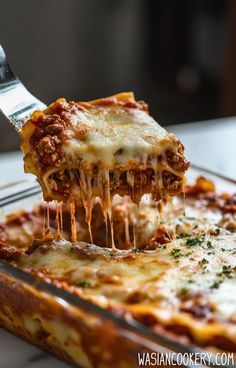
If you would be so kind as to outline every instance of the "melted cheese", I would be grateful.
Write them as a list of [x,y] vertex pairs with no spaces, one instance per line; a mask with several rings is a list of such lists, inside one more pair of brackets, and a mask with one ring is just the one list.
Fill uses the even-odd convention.
[[174,135],[168,133],[149,115],[145,112],[137,109],[126,109],[118,107],[101,108],[97,107],[85,112],[78,111],[71,121],[75,129],[82,126],[88,132],[86,136],[86,141],[81,141],[78,145],[78,140],[66,140],[63,147],[66,157],[66,161],[73,163],[82,158],[84,160],[88,162],[96,162],[100,159],[105,167],[112,169],[116,165],[127,165],[130,161],[140,163],[140,161],[145,163],[148,155],[155,156],[163,152],[161,141],[166,138],[165,145],[173,146]]
[[[183,325],[187,323],[192,330],[198,329],[198,333],[208,325],[207,318],[199,320],[190,314],[182,311],[184,303],[188,306],[195,303],[193,299],[198,298],[211,312],[211,316],[216,323],[223,321],[227,322],[232,321],[236,322],[236,302],[234,296],[236,292],[236,273],[235,269],[236,261],[235,251],[236,247],[236,235],[228,234],[221,237],[206,237],[200,244],[189,246],[186,239],[177,239],[172,242],[153,251],[146,251],[139,253],[133,253],[129,251],[118,251],[112,256],[109,249],[103,249],[81,243],[74,245],[66,241],[54,242],[49,250],[41,253],[39,249],[29,256],[22,256],[18,265],[23,268],[40,271],[47,270],[45,276],[54,279],[65,281],[70,285],[75,286],[81,296],[100,305],[105,308],[111,306],[115,307],[119,305],[133,313],[153,315],[159,323],[169,323],[176,321]],[[224,332],[226,336],[236,342],[236,327]],[[208,245],[210,240],[212,247],[209,251]],[[217,332],[213,330],[208,333],[213,335]],[[185,292],[185,298],[181,299]],[[191,323],[188,323],[190,317]]]
[[[129,195],[135,203],[139,202],[143,194],[151,193],[156,200],[163,199],[167,200],[181,191],[185,183],[184,172],[188,166],[183,156],[183,149],[179,141],[174,134],[168,133],[145,110],[143,104],[136,102],[132,93],[122,93],[109,98],[87,103],[68,103],[63,99],[56,102],[43,112],[35,112],[29,120],[24,124],[21,132],[23,139],[22,148],[25,155],[25,170],[37,175],[47,201],[54,200],[66,202],[70,202],[72,241],[76,241],[75,211],[75,204],[84,205],[86,212],[86,219],[89,229],[91,242],[93,242],[93,235],[91,229],[91,216],[94,201],[96,197],[100,197],[106,220],[111,225],[112,249],[115,250],[113,222],[111,207],[112,198],[114,194]],[[58,214],[58,229],[60,229]]]
[[[46,199],[59,199],[56,195],[57,189],[55,179],[52,186],[50,179],[55,173],[67,170],[73,183],[71,191],[73,197],[79,197],[88,191],[88,181],[94,180],[99,181],[93,170],[95,165],[101,178],[106,177],[111,170],[114,175],[117,169],[120,175],[123,169],[128,174],[127,180],[130,184],[130,176],[129,171],[134,169],[140,172],[148,168],[153,169],[160,188],[155,189],[162,191],[162,171],[166,170],[184,180],[184,170],[175,170],[166,162],[165,151],[170,150],[175,154],[183,156],[183,152],[179,153],[180,143],[174,134],[169,133],[163,128],[145,111],[137,104],[132,93],[121,93],[110,98],[84,103],[73,103],[73,107],[63,99],[57,101],[43,112],[35,112],[30,119],[24,124],[21,132],[23,140],[21,146],[25,156],[25,172],[31,172],[37,175],[44,190]],[[49,119],[50,124],[45,123],[45,127],[40,125],[43,132],[42,139],[35,138],[37,143],[31,147],[31,138],[34,138],[35,128],[38,124],[42,124],[41,118]],[[79,170],[79,176],[85,176],[85,188],[78,188],[76,173],[72,170]],[[57,122],[58,115],[52,115],[52,111],[57,113],[58,103],[63,108],[63,103],[66,107],[66,118],[59,108],[58,113],[61,118],[60,123]],[[51,137],[50,129],[58,129],[58,123],[63,132],[56,144],[54,130]],[[42,163],[39,158],[45,155],[48,159]],[[107,105],[105,101],[111,99],[115,102]],[[38,153],[37,149],[40,141],[40,148]],[[125,106],[130,103],[133,107]],[[43,131],[46,126],[49,130]],[[58,160],[58,151],[60,156]],[[160,158],[160,164],[157,159]]]
[[[236,292],[236,232],[229,231],[224,220],[227,215],[216,208],[204,207],[205,201],[193,199],[187,197],[185,201],[181,198],[177,198],[164,206],[161,216],[157,217],[156,210],[149,198],[143,200],[138,209],[132,205],[129,209],[129,216],[134,218],[137,236],[155,237],[155,232],[160,223],[166,227],[172,239],[168,244],[158,244],[156,250],[117,250],[113,252],[109,249],[95,246],[80,242],[72,244],[64,240],[49,242],[36,249],[31,255],[23,254],[14,262],[17,266],[29,272],[38,272],[39,276],[84,298],[102,307],[130,313],[133,318],[141,319],[145,323],[146,316],[163,325],[184,327],[188,329],[195,342],[199,344],[214,344],[213,339],[219,337],[225,338],[236,344],[236,302],[234,297]],[[119,198],[119,206],[124,205],[127,211],[126,203]]]

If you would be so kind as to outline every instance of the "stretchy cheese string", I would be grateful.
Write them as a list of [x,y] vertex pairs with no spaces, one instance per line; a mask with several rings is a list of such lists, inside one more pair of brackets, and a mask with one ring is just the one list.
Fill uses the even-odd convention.
[[63,238],[63,234],[62,217],[62,203],[60,203],[56,202],[56,217],[55,219],[57,227],[57,235],[58,239],[62,239]]
[[134,220],[133,225],[133,249],[136,249],[136,225]]
[[56,203],[56,215],[55,220],[57,228],[57,238],[60,239],[61,239],[60,229],[59,214],[59,203]]
[[92,211],[93,205],[93,201],[94,203],[93,199],[88,203],[90,204],[86,206],[86,221],[88,225],[88,229],[90,238],[91,244],[93,244],[93,239],[91,225]]
[[62,201],[59,205],[59,214],[60,228],[60,232],[63,239],[63,205]]
[[111,236],[111,241],[112,251],[116,251],[116,248],[114,240],[114,229],[112,211],[111,207],[110,188],[110,181],[109,170],[105,170],[104,172],[105,186],[105,204],[107,212],[107,216],[108,216],[110,222]]
[[[92,176],[92,171],[88,174],[82,170],[80,170],[79,175],[76,170],[70,170],[69,174],[74,183],[72,187],[76,189],[75,193],[72,191],[71,201],[69,203],[71,218],[71,238],[73,242],[77,240],[77,234],[75,214],[75,203],[76,193],[81,198],[86,214],[85,220],[88,225],[88,229],[91,243],[93,243],[93,237],[91,225],[92,212],[94,201],[94,190],[97,189],[96,193],[100,198],[104,215],[106,230],[106,244],[108,247],[108,221],[110,227],[112,251],[116,250],[114,238],[114,228],[112,212],[110,188],[110,174],[109,170],[101,170],[96,173],[96,175]],[[126,172],[126,179],[132,190],[132,197],[135,201],[139,199],[139,205],[142,195],[143,186],[146,185],[147,177],[143,175],[143,172],[137,173],[138,177],[136,179],[132,170]],[[162,174],[164,169],[172,173],[176,174],[175,170],[169,167],[169,166],[165,159],[164,162],[159,162],[157,157],[151,161],[151,166],[154,171],[154,176],[152,186],[158,192],[162,192],[163,186],[163,181]],[[56,211],[57,237],[62,238],[63,236],[63,219],[62,204],[57,204]],[[131,205],[125,209],[124,220],[124,227],[126,243],[128,245],[130,241],[129,230],[129,212]],[[50,215],[49,206],[47,203],[47,215],[44,226],[43,234],[50,233]],[[136,248],[136,225],[134,220],[132,225],[133,229],[133,247]],[[120,180],[119,173],[114,173],[114,182],[117,182],[118,187],[120,184]],[[138,182],[138,188],[134,185]],[[180,172],[178,176],[182,176]],[[76,186],[74,185],[76,180]]]
[[77,240],[77,230],[76,226],[75,211],[75,202],[73,201],[74,202],[70,202],[70,208],[71,224],[71,238],[72,242],[76,242]]
[[107,248],[109,244],[108,243],[108,217],[106,212],[103,212],[105,220],[106,235],[106,246]]
[[45,238],[46,232],[46,206],[44,206],[43,209],[43,238]]
[[46,208],[47,212],[46,219],[46,234],[50,234],[51,233],[50,226],[50,209],[49,204],[47,201]]
[[88,227],[90,238],[91,244],[93,244],[93,238],[92,234],[91,225],[92,211],[94,200],[91,184],[91,179],[92,179],[90,175],[88,175],[87,178],[86,186],[87,192],[87,200],[85,204],[86,215],[86,219],[85,220],[88,225]]
[[129,226],[129,211],[131,207],[126,197],[125,199],[127,204],[125,208],[125,220],[124,218],[125,224],[124,223],[125,227],[125,238],[127,246],[129,243],[130,245],[130,241]]

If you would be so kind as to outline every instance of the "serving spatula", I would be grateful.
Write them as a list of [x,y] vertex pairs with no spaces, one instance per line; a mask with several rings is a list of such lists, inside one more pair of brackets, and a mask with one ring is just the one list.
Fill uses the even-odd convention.
[[14,128],[19,132],[23,124],[27,118],[31,115],[33,111],[38,110],[42,110],[46,108],[46,105],[35,97],[27,90],[23,84],[15,75],[12,71],[9,64],[5,52],[0,44],[0,111],[7,119]]

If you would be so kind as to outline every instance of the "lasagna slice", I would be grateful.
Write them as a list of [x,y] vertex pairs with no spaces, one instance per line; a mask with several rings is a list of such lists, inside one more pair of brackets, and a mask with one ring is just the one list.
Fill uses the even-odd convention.
[[184,147],[175,135],[168,133],[149,115],[147,105],[142,101],[136,101],[132,93],[122,93],[109,97],[87,102],[68,102],[64,99],[59,99],[53,103],[45,111],[36,111],[28,121],[24,124],[21,132],[23,141],[21,146],[24,153],[25,171],[36,175],[42,187],[45,200],[74,201],[92,206],[93,197],[100,197],[105,210],[110,208],[110,199],[114,194],[129,195],[134,203],[138,203],[143,194],[151,193],[154,200],[167,199],[181,192],[184,184],[184,173],[188,167],[188,163],[184,157]]

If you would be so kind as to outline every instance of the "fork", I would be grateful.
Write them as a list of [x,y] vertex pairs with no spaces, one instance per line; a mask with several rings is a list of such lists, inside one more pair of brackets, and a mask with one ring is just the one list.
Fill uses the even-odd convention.
[[44,110],[47,106],[39,100],[28,91],[23,84],[15,75],[12,71],[9,64],[5,52],[0,44],[0,111],[6,118],[10,123],[19,133],[23,124],[27,118],[31,115],[33,111],[38,110]]

